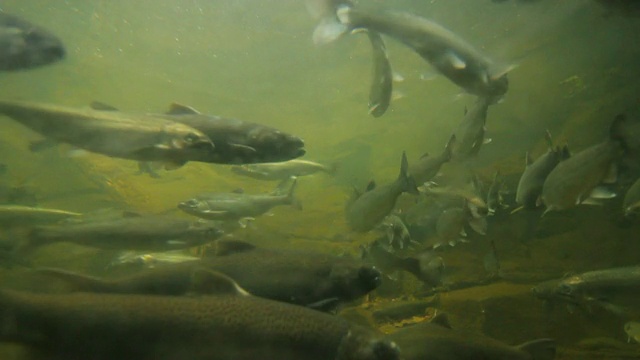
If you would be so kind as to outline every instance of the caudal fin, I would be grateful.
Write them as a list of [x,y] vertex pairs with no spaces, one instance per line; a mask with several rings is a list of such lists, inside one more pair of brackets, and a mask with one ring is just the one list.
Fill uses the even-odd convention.
[[532,360],[551,360],[555,358],[556,352],[556,342],[551,339],[537,339],[517,346],[518,349],[527,353],[531,355]]
[[286,193],[286,201],[285,199],[286,204],[289,204],[299,210],[302,210],[302,205],[300,201],[295,197],[295,190],[297,186],[297,177],[291,175],[291,177],[282,181],[274,192],[274,193],[279,194],[277,193],[283,194],[283,190],[284,186],[290,184],[288,189]]

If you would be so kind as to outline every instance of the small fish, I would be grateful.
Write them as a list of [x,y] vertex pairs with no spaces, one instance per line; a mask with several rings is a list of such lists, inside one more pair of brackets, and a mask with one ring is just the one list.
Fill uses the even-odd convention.
[[0,227],[10,227],[30,225],[31,226],[55,223],[71,217],[78,217],[83,215],[79,213],[56,209],[51,209],[27,206],[19,205],[0,205]]
[[388,338],[398,344],[402,350],[402,357],[407,360],[420,360],[424,359],[443,360],[494,359],[529,360],[551,360],[555,358],[556,352],[555,340],[547,339],[534,340],[517,346],[511,346],[484,335],[465,331],[455,330],[450,324],[446,313],[440,312],[429,322],[424,322],[414,325],[405,327],[389,335]]
[[130,114],[114,111],[100,111],[89,109],[77,109],[53,105],[11,101],[0,101],[0,114],[7,116],[47,138],[58,142],[67,143],[85,150],[113,157],[141,161],[159,161],[165,163],[167,169],[177,168],[189,161],[206,161],[214,149],[214,145],[208,137],[198,130],[183,124],[143,114]]
[[372,229],[382,221],[393,209],[399,195],[404,192],[418,194],[415,182],[409,173],[409,167],[405,152],[403,152],[401,164],[400,173],[396,181],[377,188],[372,182],[366,192],[351,201],[347,206],[345,214],[348,225],[353,230],[359,232],[366,232]]
[[236,166],[232,166],[231,169],[236,174],[253,178],[259,180],[284,180],[293,176],[297,177],[311,175],[319,172],[323,172],[330,175],[334,175],[337,170],[337,165],[328,166],[323,164],[311,161],[298,159],[274,163],[266,163],[246,165]]
[[542,202],[540,198],[545,180],[549,174],[557,165],[561,161],[568,159],[570,156],[569,150],[567,146],[561,147],[554,147],[550,134],[547,130],[546,135],[546,139],[549,145],[548,151],[533,162],[533,160],[528,152],[525,157],[526,161],[525,169],[519,181],[516,193],[516,202],[526,209],[532,209],[538,207]]
[[393,12],[371,13],[357,9],[347,4],[343,4],[336,7],[336,14],[341,23],[352,29],[363,28],[383,34],[400,41],[413,50],[440,72],[467,92],[479,96],[489,98],[491,103],[497,102],[508,91],[508,82],[506,74],[510,69],[496,70],[496,66],[488,59],[468,43],[453,32],[434,22],[412,14],[403,12]]
[[127,251],[120,254],[109,264],[109,268],[119,267],[121,266],[132,265],[145,268],[152,268],[166,264],[172,264],[190,261],[195,261],[201,258],[192,255],[186,254],[182,251],[172,251],[152,253],[144,253],[131,251]]
[[640,178],[634,182],[634,183],[627,191],[623,203],[623,209],[625,216],[631,216],[637,213],[640,209]]
[[354,325],[339,317],[298,306],[252,296],[227,276],[205,270],[197,270],[192,273],[192,282],[209,284],[207,295],[187,297],[169,296],[78,293],[68,294],[43,294],[4,290],[0,290],[0,339],[28,346],[43,353],[48,358],[83,359],[136,359],[140,360],[201,359],[272,359],[291,360],[298,359],[321,360],[329,359],[344,360],[400,360],[400,349],[391,341],[383,339],[373,331]]
[[609,139],[599,144],[590,147],[560,162],[549,174],[544,183],[541,196],[542,201],[546,206],[546,212],[562,210],[570,208],[585,202],[591,197],[601,197],[610,196],[592,193],[599,184],[608,181],[615,181],[615,168],[615,163],[624,154],[625,146],[625,135],[623,131],[625,120],[624,116],[620,115],[615,118],[610,127],[609,134]]
[[[296,178],[284,180],[272,194],[263,195],[239,193],[235,192],[231,193],[210,193],[198,195],[192,199],[179,203],[178,208],[187,213],[208,220],[238,220],[249,217],[256,217],[268,212],[272,207],[283,205],[290,205],[301,209],[301,205],[294,195],[297,182]],[[289,189],[283,193],[284,186],[290,183]]]
[[393,88],[393,74],[384,42],[380,34],[374,31],[366,31],[371,43],[373,55],[373,66],[372,77],[369,95],[369,114],[375,117],[380,117],[385,113],[389,106],[392,98]]
[[424,183],[432,180],[438,173],[443,164],[451,160],[453,151],[456,141],[456,136],[452,135],[447,143],[443,152],[437,156],[430,156],[426,153],[417,161],[410,166],[410,173],[417,184],[424,184]]
[[457,160],[466,160],[478,154],[482,145],[490,141],[490,139],[485,139],[487,113],[490,102],[489,98],[485,97],[479,97],[469,111],[465,110],[465,116],[455,131],[456,141],[453,151],[453,158]]
[[54,63],[61,60],[65,57],[66,51],[64,46],[60,39],[50,32],[27,21],[16,16],[5,13],[0,11],[0,71],[15,71],[31,69]]
[[203,224],[193,223],[183,219],[159,215],[142,215],[134,213],[128,213],[123,216],[114,218],[90,218],[66,223],[60,225],[40,226],[33,229],[27,246],[39,246],[59,242],[69,242],[81,245],[103,249],[155,251],[162,251],[189,248],[209,243],[224,235],[221,231],[213,227]]
[[625,322],[624,329],[625,333],[628,335],[628,342],[632,342],[631,341],[632,338],[636,343],[640,343],[640,323],[638,322],[631,321],[626,323]]

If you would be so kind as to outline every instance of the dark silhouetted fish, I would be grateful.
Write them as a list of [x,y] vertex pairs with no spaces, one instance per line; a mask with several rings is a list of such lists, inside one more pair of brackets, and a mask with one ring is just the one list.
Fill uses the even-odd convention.
[[453,158],[457,160],[465,160],[478,154],[482,145],[490,140],[485,138],[486,126],[485,128],[490,99],[486,97],[479,97],[469,111],[465,110],[465,116],[455,131],[456,141],[453,150]]
[[399,345],[402,350],[402,355],[405,360],[477,360],[481,359],[488,360],[551,360],[555,358],[556,350],[555,342],[550,339],[543,339],[535,340],[516,346],[511,346],[484,335],[463,331],[454,330],[449,323],[445,313],[439,313],[431,321],[405,327],[387,336]]
[[545,180],[549,174],[557,165],[561,161],[570,157],[569,151],[566,145],[562,148],[553,146],[550,133],[546,131],[546,138],[549,145],[548,151],[533,162],[528,152],[526,155],[526,167],[519,181],[516,193],[516,202],[526,209],[532,209],[542,204],[542,202],[540,198]]
[[631,266],[584,272],[580,274],[570,275],[559,279],[546,281],[535,286],[532,290],[534,295],[539,299],[552,302],[557,301],[563,302],[570,307],[578,307],[590,312],[595,307],[599,307],[619,315],[624,315],[627,309],[625,305],[629,304],[638,310],[637,295],[640,290],[640,266]]
[[[351,301],[363,296],[380,285],[382,276],[379,271],[372,267],[352,260],[316,252],[257,248],[250,244],[238,241],[218,240],[214,253],[207,252],[203,259],[156,267],[122,278],[113,280],[96,278],[54,269],[40,269],[45,273],[65,280],[81,291],[123,293],[181,295],[191,291],[199,293],[204,291],[192,284],[191,273],[195,268],[205,268],[223,273],[235,279],[245,289],[257,296],[325,310],[333,308],[343,302]],[[207,286],[202,283],[198,286]]]
[[213,241],[221,236],[222,232],[215,228],[204,224],[194,223],[183,219],[168,216],[128,214],[129,215],[117,218],[99,218],[68,222],[64,224],[35,227],[31,234],[28,246],[39,246],[57,242],[69,242],[91,247],[106,249],[160,251],[189,248],[205,244]]
[[[166,114],[152,114],[153,116],[180,123],[199,130],[211,139],[216,148],[204,162],[223,164],[245,164],[286,161],[305,155],[304,144],[302,139],[274,128],[250,122],[235,119],[203,114],[190,107],[174,103]],[[93,109],[108,111],[117,111],[117,109],[103,103],[95,102],[91,104]]]
[[0,71],[13,71],[30,69],[50,64],[65,58],[65,49],[63,44],[57,37],[47,30],[30,23],[23,19],[0,11]]
[[508,81],[506,75],[510,68],[497,70],[492,62],[460,37],[437,23],[409,13],[401,12],[392,12],[372,13],[361,10],[348,5],[337,6],[337,16],[342,23],[353,29],[364,28],[389,36],[403,43],[412,49],[444,75],[467,92],[479,96],[490,98],[492,103],[500,99],[508,91]]
[[369,114],[375,117],[380,117],[385,113],[389,106],[391,101],[393,88],[393,77],[391,65],[389,61],[385,44],[380,34],[370,29],[367,33],[372,47],[373,65],[372,77],[369,96]]
[[5,290],[0,291],[0,340],[20,343],[49,354],[48,358],[109,360],[113,359],[166,360],[188,359],[285,360],[289,359],[386,360],[400,359],[399,349],[393,342],[382,339],[370,330],[353,325],[341,318],[302,307],[251,296],[226,276],[202,270],[194,272],[194,278],[210,283],[209,296],[192,297],[79,293],[73,294],[37,294]]
[[13,101],[0,101],[0,114],[7,116],[50,139],[59,142],[67,143],[89,151],[113,157],[143,161],[159,161],[165,163],[168,169],[178,167],[189,161],[206,161],[214,151],[214,145],[206,135],[190,126],[148,115],[69,108],[60,106]]
[[418,194],[415,182],[409,173],[409,167],[405,153],[403,151],[401,163],[400,174],[395,182],[378,187],[370,184],[368,191],[360,195],[349,203],[345,213],[348,224],[351,229],[358,232],[366,232],[372,229],[376,226],[392,211],[395,206],[396,200],[401,193],[406,192]]

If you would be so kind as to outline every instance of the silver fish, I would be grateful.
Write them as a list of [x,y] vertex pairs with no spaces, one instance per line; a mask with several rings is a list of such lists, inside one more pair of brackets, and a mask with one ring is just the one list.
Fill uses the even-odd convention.
[[[210,193],[198,195],[192,199],[179,203],[178,208],[187,213],[208,220],[238,220],[249,217],[256,217],[265,213],[275,206],[286,205],[291,205],[298,208],[302,207],[294,195],[297,181],[294,177],[287,192],[281,194],[281,190],[277,190],[271,194],[264,195],[237,193]],[[278,188],[279,189],[290,182],[285,180]]]
[[592,191],[610,175],[614,166],[614,162],[620,158],[624,152],[625,142],[622,130],[625,120],[624,116],[619,115],[612,122],[609,133],[609,139],[599,144],[590,147],[560,162],[549,174],[544,183],[541,198],[547,208],[546,212],[568,209],[584,202],[592,196]]
[[205,161],[215,149],[210,139],[200,131],[188,126],[148,115],[117,112],[98,111],[90,109],[78,109],[53,105],[11,101],[0,101],[0,114],[7,116],[50,139],[58,142],[67,143],[89,151],[113,157],[143,161],[160,161],[166,163],[168,168],[179,167],[189,161]]
[[209,295],[194,297],[79,293],[69,294],[41,294],[4,290],[0,291],[0,341],[16,342],[43,352],[48,358],[81,359],[137,359],[141,360],[202,359],[274,359],[289,360],[298,359],[323,360],[327,359],[346,360],[400,360],[399,348],[392,342],[381,338],[371,330],[353,325],[339,317],[298,306],[252,296],[225,275],[197,269],[192,276],[193,282],[209,284]]
[[348,204],[345,214],[349,227],[353,230],[359,232],[366,232],[372,229],[382,221],[393,209],[399,195],[404,192],[418,194],[415,182],[408,172],[409,165],[405,154],[403,151],[401,164],[400,173],[396,181],[379,187],[371,186],[368,191],[359,196]]
[[309,175],[321,172],[331,175],[335,174],[338,165],[334,165],[329,166],[312,161],[297,159],[283,162],[255,164],[236,166],[232,166],[231,169],[236,174],[249,177],[260,180],[284,180],[293,176],[297,177]]
[[497,72],[493,63],[467,42],[454,33],[442,26],[430,20],[405,12],[396,12],[370,13],[345,4],[337,7],[336,13],[340,22],[352,29],[363,28],[389,36],[405,44],[427,61],[446,77],[469,93],[480,96],[490,98],[492,103],[500,99],[508,90],[507,69]]
[[5,13],[0,11],[0,71],[14,71],[30,69],[54,63],[61,60],[65,57],[66,51],[64,46],[60,39],[49,31],[16,16]]

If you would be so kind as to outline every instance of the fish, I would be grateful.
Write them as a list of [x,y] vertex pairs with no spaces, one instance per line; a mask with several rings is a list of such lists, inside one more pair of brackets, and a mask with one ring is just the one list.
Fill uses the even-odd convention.
[[463,119],[456,129],[455,134],[457,140],[453,149],[453,158],[460,161],[468,159],[478,154],[482,145],[490,141],[490,139],[485,139],[487,113],[491,100],[487,97],[478,97],[476,101],[469,111],[465,110],[465,115]]
[[625,137],[623,130],[625,121],[624,115],[617,115],[611,124],[609,132],[609,138],[605,141],[587,148],[566,159],[562,160],[548,175],[543,185],[541,199],[546,207],[545,213],[567,209],[586,202],[590,198],[612,197],[610,194],[600,194],[593,191],[600,183],[614,181],[616,168],[615,163],[624,154],[625,144]]
[[515,346],[511,346],[482,334],[452,329],[447,314],[440,311],[431,321],[405,327],[387,336],[402,349],[402,355],[405,360],[461,360],[484,359],[537,360],[551,360],[555,358],[556,352],[556,342],[551,339],[540,339],[531,341]]
[[589,312],[595,307],[603,309],[617,315],[625,315],[628,311],[627,302],[637,307],[637,294],[640,288],[640,266],[629,266],[584,272],[579,274],[568,275],[562,278],[542,282],[536,285],[532,290],[535,297],[546,302],[564,302],[571,312],[575,307]]
[[631,341],[632,338],[635,342],[640,343],[640,322],[631,321],[626,323],[625,322],[624,329],[625,332],[628,336],[628,342],[632,342]]
[[467,234],[465,228],[467,224],[472,220],[469,211],[463,208],[455,207],[444,210],[438,218],[436,225],[436,242],[432,244],[432,248],[436,249],[444,245],[454,246],[458,243],[467,242],[466,238]]
[[547,177],[560,161],[566,160],[571,156],[567,145],[561,147],[554,147],[550,134],[547,130],[546,137],[549,146],[547,152],[539,157],[534,162],[528,152],[525,157],[525,169],[519,180],[516,192],[516,203],[527,209],[534,209],[542,204],[541,196],[544,183]]
[[246,176],[254,179],[270,181],[277,180],[284,180],[293,176],[297,177],[310,175],[321,172],[331,175],[335,174],[338,168],[337,164],[331,165],[326,165],[311,161],[299,159],[289,160],[289,161],[270,163],[252,164],[248,165],[232,166],[231,171],[238,175]]
[[366,31],[372,47],[373,63],[372,78],[370,87],[368,108],[369,106],[369,114],[375,117],[381,117],[387,110],[391,101],[393,90],[393,73],[384,42],[380,34],[374,31]]
[[261,297],[290,303],[322,310],[330,310],[343,303],[355,300],[376,289],[382,283],[382,274],[375,267],[347,258],[311,251],[262,248],[243,241],[221,239],[216,242],[212,251],[206,251],[203,258],[171,264],[159,264],[153,268],[143,270],[128,276],[114,279],[101,279],[57,269],[39,269],[39,273],[64,280],[78,291],[98,292],[105,293],[183,295],[189,292],[201,293],[202,291],[191,284],[191,272],[199,268],[220,272],[231,277],[250,293]]
[[126,251],[116,256],[114,260],[109,263],[108,267],[111,268],[119,267],[129,265],[146,268],[153,268],[160,265],[179,263],[189,261],[199,260],[199,257],[187,254],[182,251],[172,251],[152,253],[145,253],[130,251]]
[[504,209],[508,207],[505,202],[503,195],[505,184],[504,179],[500,175],[499,171],[496,172],[486,194],[486,200],[488,215],[493,216],[500,209]]
[[159,251],[182,249],[203,245],[212,242],[224,234],[215,227],[200,223],[196,223],[176,217],[161,215],[127,213],[120,217],[114,218],[91,218],[57,225],[41,226],[33,228],[24,247],[35,247],[58,242],[68,242],[101,249]]
[[32,69],[55,63],[65,58],[66,50],[63,43],[58,37],[48,30],[27,21],[19,17],[0,11],[0,71],[16,71]]
[[456,135],[452,135],[447,143],[443,152],[438,156],[430,156],[426,153],[417,161],[412,164],[409,171],[417,184],[424,184],[424,183],[432,180],[438,173],[443,164],[450,161],[452,157],[453,151],[456,141]]
[[47,358],[82,359],[136,359],[140,360],[201,359],[323,359],[393,360],[400,359],[400,350],[395,344],[367,328],[352,324],[339,317],[295,305],[264,299],[250,294],[226,275],[198,269],[192,275],[195,281],[209,284],[208,295],[186,297],[168,296],[81,293],[61,294],[40,294],[4,289],[0,291],[0,341],[18,343],[47,354]]
[[[183,124],[203,132],[215,145],[215,149],[204,162],[218,164],[247,164],[284,161],[297,158],[305,154],[304,142],[301,138],[278,129],[255,123],[237,119],[205,114],[200,112],[192,107],[176,103],[172,103],[167,113],[157,114],[148,114],[153,117]],[[94,101],[90,104],[93,109],[105,111],[120,111],[109,104]]]
[[398,270],[406,271],[413,275],[425,285],[431,287],[436,287],[442,285],[445,267],[444,260],[430,251],[423,251],[416,255],[406,256],[401,256],[393,253],[378,239],[372,243],[361,247],[362,252],[361,256],[363,260],[374,265],[382,270],[384,274],[388,274]]
[[32,226],[40,224],[55,223],[73,217],[78,217],[82,215],[81,213],[73,212],[64,210],[35,207],[20,205],[0,205],[0,228],[23,226]]
[[640,208],[640,178],[633,183],[633,184],[627,191],[624,198],[623,205],[623,209],[625,216],[629,217],[639,212]]
[[375,183],[371,183],[366,192],[358,196],[347,204],[345,215],[348,224],[351,229],[357,232],[368,232],[380,223],[394,209],[397,198],[400,194],[406,192],[414,194],[418,194],[415,182],[409,173],[409,167],[405,152],[403,151],[399,176],[394,182],[380,187],[375,187]]
[[[284,205],[290,205],[299,209],[302,208],[300,202],[296,199],[294,193],[296,188],[297,180],[294,176],[293,180],[286,179],[281,183],[275,191],[270,194],[248,194],[236,192],[226,193],[208,193],[196,195],[194,198],[179,203],[177,208],[189,214],[208,220],[238,220],[256,217],[266,213],[274,207]],[[285,194],[280,189],[290,182],[289,188]]]
[[343,3],[336,8],[336,14],[341,23],[352,29],[362,28],[386,35],[399,41],[410,48],[450,80],[468,93],[490,99],[492,104],[501,99],[506,93],[508,89],[508,82],[506,74],[512,68],[498,69],[495,64],[462,38],[451,31],[433,21],[409,13],[397,11],[388,11],[379,13],[367,12]]
[[411,244],[418,244],[411,239],[411,235],[407,227],[399,216],[392,214],[387,216],[380,226],[385,233],[388,241],[388,246],[391,251],[398,249],[403,250],[401,249],[408,248]]
[[143,114],[132,114],[110,111],[100,111],[89,109],[79,109],[54,105],[2,100],[0,104],[0,114],[7,116],[36,132],[56,142],[67,143],[82,149],[112,157],[140,161],[159,161],[166,164],[165,168],[172,169],[180,167],[189,161],[205,161],[214,150],[214,145],[208,137],[200,131],[186,125]]

